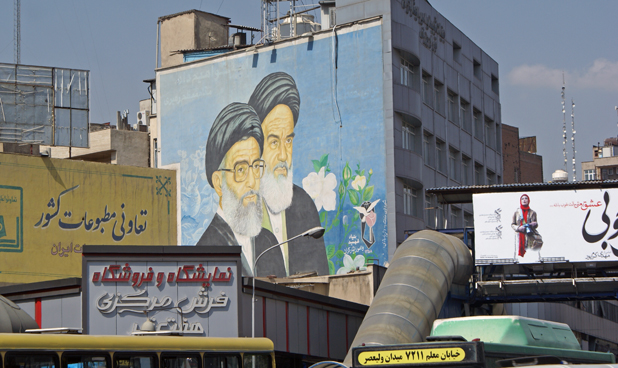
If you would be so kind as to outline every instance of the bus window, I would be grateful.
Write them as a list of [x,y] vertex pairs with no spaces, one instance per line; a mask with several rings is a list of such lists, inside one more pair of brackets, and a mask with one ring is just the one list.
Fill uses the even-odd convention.
[[240,356],[237,354],[204,354],[204,368],[240,368]]
[[114,368],[158,368],[157,360],[157,356],[153,354],[139,353],[116,353],[114,356]]
[[199,368],[201,367],[199,354],[170,355],[163,353],[161,357],[161,368]]
[[105,355],[98,353],[91,354],[75,353],[63,353],[61,361],[62,363],[61,368],[108,368],[110,365],[109,355],[105,354]]
[[271,357],[269,354],[257,354],[245,353],[243,359],[243,368],[272,368]]
[[35,352],[23,352],[15,353],[8,352],[5,357],[5,368],[59,368],[58,357],[56,354],[38,354]]

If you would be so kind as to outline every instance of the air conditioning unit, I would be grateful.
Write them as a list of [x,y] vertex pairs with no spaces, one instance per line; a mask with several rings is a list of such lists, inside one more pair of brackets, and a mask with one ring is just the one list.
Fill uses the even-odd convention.
[[140,125],[149,126],[149,119],[148,114],[149,116],[149,111],[147,110],[137,111],[137,124]]

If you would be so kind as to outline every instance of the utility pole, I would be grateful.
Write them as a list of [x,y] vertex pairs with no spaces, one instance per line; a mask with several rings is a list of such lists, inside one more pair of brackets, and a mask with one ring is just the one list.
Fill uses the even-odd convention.
[[21,38],[20,29],[20,6],[21,0],[14,0],[14,27],[15,25],[14,34],[14,40],[15,44],[14,46],[15,60],[15,64],[21,64],[20,49]]

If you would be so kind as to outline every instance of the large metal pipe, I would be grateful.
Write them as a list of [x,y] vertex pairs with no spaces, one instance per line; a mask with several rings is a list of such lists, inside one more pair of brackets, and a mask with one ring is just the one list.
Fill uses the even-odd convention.
[[357,333],[344,362],[349,367],[352,363],[352,348],[362,344],[369,345],[401,344],[417,342],[422,342],[429,333],[433,322],[437,317],[446,298],[452,284],[466,284],[472,272],[473,262],[469,249],[460,239],[434,231],[425,230],[413,234],[398,247],[369,309]]

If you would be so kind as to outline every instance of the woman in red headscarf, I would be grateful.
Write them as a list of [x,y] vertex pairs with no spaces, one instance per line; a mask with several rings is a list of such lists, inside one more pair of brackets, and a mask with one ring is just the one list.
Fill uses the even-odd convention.
[[518,248],[518,256],[523,257],[527,249],[532,248],[532,238],[525,235],[533,233],[538,226],[537,219],[537,215],[535,211],[531,210],[529,206],[530,200],[528,194],[523,194],[520,198],[520,206],[513,215],[512,227],[517,233],[516,240]]

